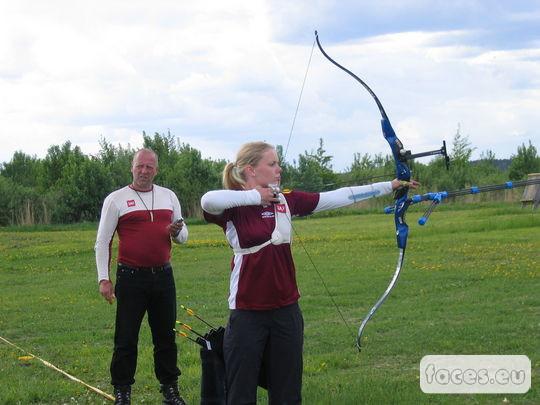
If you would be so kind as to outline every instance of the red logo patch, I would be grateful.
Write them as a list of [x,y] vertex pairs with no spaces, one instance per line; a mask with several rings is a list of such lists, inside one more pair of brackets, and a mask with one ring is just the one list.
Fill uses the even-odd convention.
[[285,213],[286,211],[286,209],[285,204],[277,204],[276,207],[277,212],[281,213]]
[[135,200],[127,200],[127,206],[130,207],[134,207],[135,205]]

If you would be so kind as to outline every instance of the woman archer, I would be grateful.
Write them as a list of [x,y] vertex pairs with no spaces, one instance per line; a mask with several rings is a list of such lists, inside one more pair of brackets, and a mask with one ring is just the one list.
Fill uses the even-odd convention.
[[[258,380],[261,370],[266,376],[269,404],[301,404],[301,393],[303,364],[303,318],[298,302],[300,296],[296,282],[294,262],[291,251],[291,217],[308,215],[318,212],[343,207],[368,198],[386,195],[405,184],[396,180],[361,186],[346,187],[331,191],[318,193],[297,191],[279,192],[281,171],[276,150],[273,146],[264,142],[251,142],[243,145],[238,152],[236,161],[225,166],[223,173],[224,190],[209,191],[201,199],[205,220],[221,226],[234,253],[231,265],[229,302],[230,314],[224,338],[224,354],[226,373],[227,404],[255,404]],[[406,185],[415,189],[418,185],[415,180]]]

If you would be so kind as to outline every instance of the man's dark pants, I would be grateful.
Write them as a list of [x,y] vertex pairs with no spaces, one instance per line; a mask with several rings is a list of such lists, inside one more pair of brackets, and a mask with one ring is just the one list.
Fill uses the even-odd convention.
[[170,384],[177,381],[180,371],[177,366],[177,349],[174,330],[176,318],[176,293],[172,269],[169,264],[160,269],[136,269],[118,265],[115,291],[116,299],[116,321],[114,341],[114,350],[110,370],[113,385],[133,385],[137,362],[137,348],[139,332],[144,314],[148,312],[148,320],[151,330],[154,349],[154,370],[157,378],[161,384]]

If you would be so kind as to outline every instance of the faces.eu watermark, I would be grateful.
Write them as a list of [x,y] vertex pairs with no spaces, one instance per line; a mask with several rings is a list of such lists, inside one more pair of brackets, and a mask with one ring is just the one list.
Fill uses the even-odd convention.
[[513,393],[525,393],[531,388],[531,363],[528,357],[524,355],[427,355],[422,358],[420,365],[420,387],[424,393],[466,394]]

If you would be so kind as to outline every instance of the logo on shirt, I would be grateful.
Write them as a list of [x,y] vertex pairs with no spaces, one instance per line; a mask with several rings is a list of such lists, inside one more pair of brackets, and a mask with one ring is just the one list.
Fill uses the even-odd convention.
[[285,204],[276,204],[276,208],[277,212],[281,213],[285,213],[286,211],[286,209]]
[[135,200],[127,200],[127,206],[130,207],[134,207],[135,205]]
[[261,217],[264,219],[269,218],[273,218],[274,216],[274,212],[272,211],[264,211],[261,213]]

